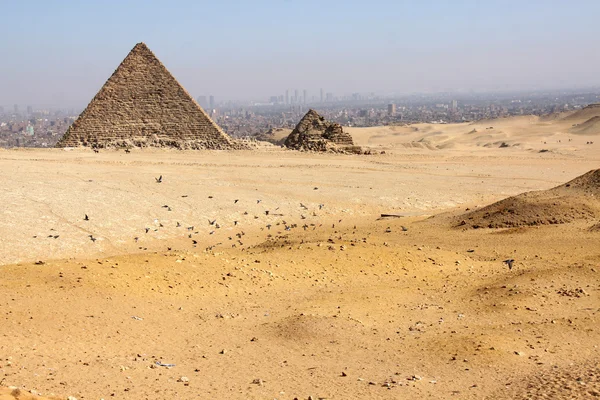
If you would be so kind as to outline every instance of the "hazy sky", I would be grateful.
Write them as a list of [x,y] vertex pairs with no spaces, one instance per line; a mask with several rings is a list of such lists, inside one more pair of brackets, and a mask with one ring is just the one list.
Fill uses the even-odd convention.
[[455,90],[495,90],[544,87],[549,88],[600,85],[599,0],[457,0],[451,1],[403,0],[179,0],[117,0],[90,1],[26,0],[0,0],[0,105],[85,106],[136,43],[144,41],[192,95],[213,94],[219,99],[266,98],[271,95],[283,94],[286,88],[308,89],[309,98],[321,89],[338,94],[357,92],[400,93]]

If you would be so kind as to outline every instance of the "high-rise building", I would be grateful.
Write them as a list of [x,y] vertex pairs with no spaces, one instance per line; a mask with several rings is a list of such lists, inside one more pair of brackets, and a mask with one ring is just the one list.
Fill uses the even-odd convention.
[[393,116],[396,114],[396,105],[393,103],[389,104],[388,105],[388,115]]
[[216,108],[215,107],[215,99],[213,95],[210,95],[209,98],[209,107],[212,109]]
[[290,90],[286,89],[285,96],[285,103],[286,105],[289,104],[289,91]]
[[33,109],[32,106],[28,105],[30,106],[27,106],[27,114],[30,115],[33,113]]
[[14,113],[17,114],[19,113],[19,106],[16,104],[14,104]]
[[294,103],[297,104],[299,103],[298,89],[295,89],[294,94]]
[[306,104],[307,102],[307,91],[305,88],[303,91],[303,104]]
[[451,105],[451,110],[454,112],[456,112],[458,108],[457,100],[452,100]]
[[207,98],[204,94],[203,96],[199,96],[197,99],[198,104],[204,109],[208,107],[209,105],[207,101]]
[[326,93],[326,101],[329,102],[333,102],[333,93]]
[[323,103],[324,99],[323,94],[323,90],[321,87],[320,92],[320,102]]
[[0,115],[3,114],[4,114],[4,107],[2,106],[0,106]]

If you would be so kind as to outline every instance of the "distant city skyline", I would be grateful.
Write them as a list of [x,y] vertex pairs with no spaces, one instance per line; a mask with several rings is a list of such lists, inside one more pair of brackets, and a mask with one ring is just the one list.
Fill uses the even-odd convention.
[[417,93],[551,89],[600,86],[600,52],[594,51],[600,30],[595,17],[600,11],[600,1],[583,0],[575,4],[563,1],[515,0],[478,2],[474,0],[411,2],[375,0],[367,4],[355,0],[321,2],[314,0],[297,0],[241,2],[234,7],[226,2],[199,2],[183,0],[172,3],[135,0],[124,3],[111,0],[104,2],[54,1],[31,0],[27,2],[7,2],[3,4],[3,22],[0,26],[0,102],[6,110],[14,104],[51,107],[85,107],[135,44],[144,41],[193,97],[212,95],[221,100],[256,100],[285,95],[286,88],[290,90],[288,98],[313,98],[327,100],[327,94],[340,95],[374,92],[383,95]]
[[[381,103],[387,106],[388,102],[405,101],[412,103],[419,97],[430,98],[430,101],[439,101],[444,97],[449,103],[449,107],[455,108],[457,100],[453,97],[471,99],[476,96],[481,100],[493,103],[495,97],[500,96],[504,98],[511,97],[516,100],[523,96],[529,97],[537,93],[545,96],[553,94],[586,93],[600,93],[600,85],[594,86],[540,89],[530,90],[526,88],[519,90],[491,91],[478,91],[474,90],[464,91],[432,92],[418,92],[402,94],[383,94],[375,92],[353,93],[336,93],[316,91],[308,96],[304,103],[304,90],[299,90],[299,102],[295,103],[293,90],[288,90],[289,98],[286,104],[285,91],[280,95],[273,95],[265,97],[256,97],[245,100],[220,99],[214,95],[191,95],[201,107],[207,110],[218,107],[251,107],[272,104],[294,106],[312,106],[338,104],[352,102],[366,104]],[[9,113],[25,115],[42,111],[71,111],[77,114],[87,106],[89,102],[78,106],[66,106],[23,103],[19,104],[0,104],[0,113]]]

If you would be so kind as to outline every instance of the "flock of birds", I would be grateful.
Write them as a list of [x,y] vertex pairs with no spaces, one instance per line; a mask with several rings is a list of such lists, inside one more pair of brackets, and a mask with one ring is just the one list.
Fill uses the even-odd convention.
[[[266,216],[270,217],[266,224],[259,229],[269,231],[273,228],[281,226],[282,230],[288,232],[299,227],[297,223],[290,223],[283,219],[284,215],[280,211],[280,206],[272,210],[266,209],[261,212]],[[227,239],[232,242],[231,247],[244,246],[243,237],[247,234],[242,230],[231,234]],[[184,227],[188,231],[187,238],[191,240],[193,247],[195,247],[200,243],[195,235],[200,234],[200,230],[194,225]],[[309,213],[309,207],[303,203],[299,203],[300,209],[304,211],[300,214],[300,220],[306,220],[310,217],[319,217],[315,210]],[[207,222],[210,229],[208,235],[213,235],[223,226],[215,219],[208,219]],[[307,223],[302,224],[301,228],[305,231],[312,228],[314,230],[323,226],[321,223]],[[154,178],[157,185],[163,183],[163,175]],[[223,243],[219,242],[207,247],[206,250],[209,251]],[[240,227],[242,223],[238,220],[233,220],[233,227]],[[167,204],[160,206],[168,211],[173,211],[172,207]],[[93,243],[98,239],[92,234],[87,235]],[[157,228],[153,229],[153,232],[165,227],[160,221]],[[89,214],[84,214],[83,221],[90,221]],[[177,221],[175,227],[178,228],[183,228],[182,222]],[[146,226],[144,229],[145,234],[150,233],[152,229]],[[318,210],[322,210],[326,205],[325,204],[318,204]],[[133,238],[136,243],[140,242],[141,237],[137,236]],[[238,204],[241,199],[234,199],[232,204]],[[242,215],[246,216],[250,215],[249,211],[244,211]],[[262,199],[257,199],[256,204],[262,204]],[[257,214],[252,217],[256,220],[260,218]],[[208,196],[209,199],[213,199],[213,196]],[[312,190],[318,190],[317,186]],[[186,199],[187,195],[181,195]],[[335,229],[335,223],[331,226]],[[273,237],[270,233],[267,237]]]
[[[272,219],[259,229],[270,231],[274,226],[283,226],[283,229],[288,232],[299,227],[297,223],[289,223],[283,219],[276,221]],[[234,242],[230,247],[244,246],[243,238],[246,234],[242,229],[228,237],[229,241]],[[309,214],[310,208],[300,201],[299,207],[302,211],[300,214],[300,220],[306,220],[310,217],[319,217],[315,209]],[[187,236],[191,241],[194,248],[199,244],[198,239],[193,237],[201,232],[193,225],[185,227],[188,232]],[[208,225],[211,229],[207,234],[214,235],[218,229],[222,228],[221,224],[215,219],[208,219]],[[284,217],[284,214],[276,212],[281,208],[278,207],[273,210],[263,209],[264,215],[268,217]],[[324,225],[321,223],[314,223],[305,223],[300,227],[305,231],[311,228],[314,230]],[[515,259],[507,259],[502,261],[507,266],[509,270],[513,270]],[[210,251],[224,243],[220,242],[207,247],[206,250]],[[99,239],[92,234],[88,234],[88,238],[94,243]],[[157,184],[163,183],[163,175],[154,178]],[[240,226],[240,220],[233,220],[233,226],[236,227]],[[89,214],[84,214],[83,221],[90,221]],[[172,212],[172,208],[166,204],[161,207]],[[177,220],[175,228],[181,228],[184,226]],[[150,233],[151,228],[145,226],[144,230],[146,234]],[[317,205],[320,211],[326,206],[322,203]],[[160,222],[154,232],[165,226]],[[59,235],[52,234],[47,237],[57,239]],[[133,239],[136,243],[141,239],[138,235]],[[232,204],[238,204],[239,199],[234,199]],[[257,199],[255,204],[261,204],[262,199]],[[249,215],[249,211],[243,211],[244,216]],[[405,226],[401,226],[403,232],[408,230]],[[391,233],[390,226],[384,232]],[[335,223],[332,223],[332,229],[335,229]],[[260,216],[254,215],[256,221]],[[273,236],[269,232],[268,239]],[[318,186],[313,189],[318,191]],[[186,194],[180,197],[188,197]],[[214,196],[208,196],[210,200]],[[283,233],[279,230],[278,234]],[[338,223],[342,222],[341,218]],[[355,231],[357,226],[354,226]]]

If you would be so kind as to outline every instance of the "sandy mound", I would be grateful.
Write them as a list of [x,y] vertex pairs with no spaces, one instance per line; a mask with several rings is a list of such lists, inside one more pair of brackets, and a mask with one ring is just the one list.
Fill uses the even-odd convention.
[[0,400],[58,400],[58,397],[42,397],[34,395],[21,389],[15,388],[0,388]]
[[263,141],[271,143],[275,145],[283,146],[286,139],[292,131],[291,129],[281,128],[271,128],[266,132],[260,133],[255,136],[256,140]]
[[600,116],[600,103],[596,104],[591,104],[587,106],[580,110],[574,112],[567,116],[562,119],[565,121],[586,121],[594,117]]
[[540,373],[529,376],[524,379],[520,379],[513,385],[504,390],[500,391],[494,395],[487,397],[490,399],[524,399],[541,398],[564,399],[596,398],[600,397],[600,364],[591,362],[578,365],[573,365],[566,368],[547,369]]
[[349,336],[356,334],[363,334],[364,329],[359,322],[341,318],[322,316],[301,314],[288,317],[270,324],[266,324],[262,328],[264,335],[272,339],[297,344],[313,342],[329,342],[335,340],[349,340]]
[[591,219],[600,216],[600,169],[596,169],[578,177],[567,183],[548,190],[523,193],[500,201],[480,209],[461,215],[456,226],[465,226],[473,228],[505,228],[523,226],[531,226],[547,224],[559,224],[566,223],[581,219]]
[[600,135],[600,116],[594,116],[583,123],[575,126],[569,130],[571,133],[585,135]]

